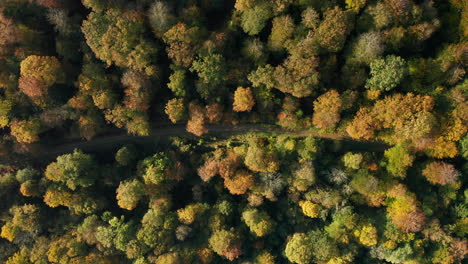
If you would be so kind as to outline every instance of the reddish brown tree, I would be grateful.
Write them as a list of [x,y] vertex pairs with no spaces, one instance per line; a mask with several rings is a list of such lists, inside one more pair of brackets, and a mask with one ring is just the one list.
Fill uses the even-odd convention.
[[346,129],[349,135],[354,138],[360,138],[369,139],[373,137],[375,132],[380,130],[389,129],[393,130],[394,134],[392,138],[387,138],[396,143],[406,139],[414,140],[421,138],[427,137],[433,129],[435,124],[430,113],[434,106],[434,99],[429,96],[416,95],[409,93],[407,94],[396,94],[377,101],[372,107],[364,107],[360,109],[351,123]]
[[4,10],[0,9],[0,50],[8,44],[12,44],[18,42],[22,39],[22,35],[19,29],[14,24],[12,19],[8,18],[3,15],[3,11]]
[[231,194],[240,195],[245,194],[254,184],[254,177],[252,174],[245,170],[240,170],[235,173],[233,177],[228,177],[224,178],[224,184]]
[[241,161],[239,156],[235,153],[231,151],[227,152],[225,157],[218,163],[219,174],[224,178],[228,178],[233,176],[237,169],[240,165]]
[[216,103],[212,104],[206,105],[206,118],[207,118],[209,123],[211,124],[215,124],[220,123],[223,117],[223,112],[224,108],[223,105]]
[[39,80],[32,77],[22,76],[19,79],[19,88],[21,91],[32,99],[38,99],[47,95],[48,89],[47,85],[46,85],[42,82]]
[[204,165],[199,168],[198,170],[198,174],[203,181],[206,182],[210,180],[213,177],[218,174],[219,170],[218,163],[214,158],[210,158],[205,161]]
[[445,162],[436,161],[428,164],[422,172],[422,173],[431,184],[436,184],[445,185],[450,184],[457,181],[459,176],[460,176],[460,172],[456,170],[453,165]]
[[125,94],[124,101],[125,106],[130,109],[136,111],[145,111],[149,109],[152,96],[151,83],[147,75],[141,72],[137,71],[130,70],[125,72],[122,78],[122,84],[127,87],[124,91]]
[[185,129],[189,132],[194,134],[198,136],[200,136],[208,132],[207,128],[205,126],[206,120],[205,113],[204,109],[200,106],[192,102],[189,105],[189,112],[190,118]]
[[62,3],[64,2],[57,0],[36,0],[37,4],[44,7],[48,8],[52,8],[56,9],[62,7]]

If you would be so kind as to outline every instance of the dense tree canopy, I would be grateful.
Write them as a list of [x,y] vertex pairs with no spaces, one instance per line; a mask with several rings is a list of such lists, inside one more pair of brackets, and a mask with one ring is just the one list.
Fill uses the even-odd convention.
[[88,44],[95,54],[97,58],[101,59],[109,65],[114,64],[121,67],[127,67],[136,70],[142,71],[149,75],[155,74],[157,70],[155,63],[155,58],[157,50],[155,44],[144,36],[146,30],[144,24],[141,14],[135,11],[122,12],[116,9],[110,9],[103,12],[91,12],[88,17],[87,20],[83,21],[82,30]]
[[428,0],[176,0],[89,0],[71,1],[49,0],[0,0],[0,264],[207,264],[224,263],[247,264],[465,264],[468,254],[468,165],[468,100],[467,61],[468,7],[465,0],[434,1]]
[[73,191],[78,187],[86,187],[91,186],[98,176],[98,172],[96,170],[96,164],[91,156],[82,152],[76,149],[72,154],[68,154],[64,155],[58,157],[56,162],[51,163],[46,169],[45,174],[46,178],[52,181],[59,182],[64,184]]
[[370,63],[371,73],[370,71],[371,76],[368,80],[366,84],[366,88],[374,90],[389,91],[396,87],[400,83],[407,73],[406,62],[400,57],[390,55],[382,59],[376,59]]

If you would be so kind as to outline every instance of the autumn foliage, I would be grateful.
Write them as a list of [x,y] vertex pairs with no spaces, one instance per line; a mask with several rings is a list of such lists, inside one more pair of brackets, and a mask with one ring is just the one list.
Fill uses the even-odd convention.
[[251,88],[248,88],[238,87],[234,95],[234,97],[233,110],[237,112],[250,111],[254,105],[255,103],[254,97]]
[[186,130],[191,133],[196,134],[194,135],[200,136],[208,132],[207,128],[205,126],[206,122],[205,111],[202,107],[194,103],[190,103],[189,106],[189,119],[187,123]]
[[339,94],[336,90],[332,90],[317,98],[314,102],[313,124],[318,128],[324,129],[331,128],[335,125],[340,121],[340,114],[342,102]]
[[434,161],[426,165],[422,173],[431,184],[436,184],[445,185],[453,183],[457,181],[460,175],[460,172],[456,170],[453,165],[445,162],[438,161]]
[[433,128],[433,124],[429,112],[433,109],[434,101],[432,97],[428,96],[416,95],[409,93],[405,95],[397,94],[392,96],[388,96],[383,99],[379,100],[370,108],[364,107],[358,111],[352,123],[347,127],[347,131],[350,136],[354,138],[359,138],[370,139],[375,136],[375,133],[384,129],[392,129],[396,135],[390,139],[393,143],[405,139],[415,139],[422,138],[429,135]]

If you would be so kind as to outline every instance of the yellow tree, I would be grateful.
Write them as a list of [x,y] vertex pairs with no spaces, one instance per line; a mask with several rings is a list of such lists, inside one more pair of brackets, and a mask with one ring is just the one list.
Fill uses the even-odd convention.
[[172,123],[176,123],[186,118],[186,107],[183,98],[174,98],[170,100],[166,104],[165,108],[165,112],[168,116]]
[[41,131],[41,127],[42,127],[40,120],[36,118],[32,118],[28,120],[15,121],[11,122],[10,126],[11,130],[11,134],[15,137],[18,142],[27,143],[31,143],[35,142],[39,140],[39,135]]
[[248,111],[250,111],[255,104],[255,100],[251,88],[248,88],[238,87],[236,91],[235,92],[234,97],[233,110],[237,112]]
[[330,91],[320,96],[314,101],[314,105],[313,124],[318,128],[325,129],[329,128],[333,128],[340,120],[340,114],[342,103],[342,99],[341,101],[340,94],[335,90],[330,90]]
[[21,76],[33,78],[37,80],[41,83],[46,86],[50,86],[58,82],[63,82],[65,78],[64,72],[62,71],[62,67],[59,61],[56,57],[50,56],[40,56],[32,55],[29,56],[21,62],[20,67]]

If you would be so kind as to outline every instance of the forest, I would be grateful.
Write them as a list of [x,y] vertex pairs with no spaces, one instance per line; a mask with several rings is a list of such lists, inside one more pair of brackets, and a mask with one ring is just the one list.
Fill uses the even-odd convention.
[[460,264],[468,262],[468,74],[468,2],[462,0],[1,0],[0,5],[0,263],[11,264],[361,264]]

